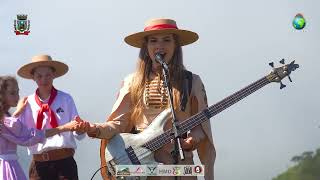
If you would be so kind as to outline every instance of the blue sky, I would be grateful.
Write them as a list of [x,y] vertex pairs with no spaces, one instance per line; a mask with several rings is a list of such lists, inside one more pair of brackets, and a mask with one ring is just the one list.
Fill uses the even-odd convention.
[[[289,62],[294,59],[301,67],[290,75],[294,83],[289,83],[287,79],[282,80],[287,86],[284,90],[279,90],[279,84],[272,83],[211,119],[217,154],[215,172],[217,180],[269,180],[293,165],[290,161],[291,157],[318,148],[320,143],[319,97],[320,87],[318,82],[320,51],[319,45],[320,33],[320,13],[316,7],[320,7],[320,2],[315,0],[305,1],[273,0],[245,0],[239,1],[231,0],[175,1],[165,0],[158,2],[142,0],[136,1],[107,1],[99,0],[89,1],[63,0],[49,1],[18,1],[0,0],[0,73],[15,75],[18,68],[29,61],[33,55],[46,53],[68,64],[70,69],[67,75],[55,80],[56,87],[72,94],[82,117],[93,122],[103,122],[110,112],[122,79],[128,74],[134,71],[139,49],[128,46],[123,40],[126,35],[142,30],[145,21],[151,18],[168,17],[176,20],[180,28],[197,32],[201,38],[195,43],[183,48],[185,65],[191,71],[200,75],[206,86],[209,104],[213,104],[236,91],[268,74],[270,70],[268,63],[274,61],[277,66],[283,57]],[[75,158],[78,164],[80,179],[89,179],[95,170],[99,168],[99,141],[89,138],[79,142]],[[31,22],[30,36],[16,36],[13,31],[13,24],[16,14],[27,14]],[[296,13],[302,13],[308,22],[304,30],[298,31],[293,28],[291,23]],[[35,83],[19,78],[22,97],[35,91]],[[20,160],[27,171],[29,158],[25,154],[24,148],[20,148],[22,152]]]

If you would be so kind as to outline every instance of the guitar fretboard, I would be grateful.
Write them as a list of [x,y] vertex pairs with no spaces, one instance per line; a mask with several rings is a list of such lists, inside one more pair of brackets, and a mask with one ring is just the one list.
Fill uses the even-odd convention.
[[[179,122],[178,130],[178,134],[181,135],[187,132],[193,128],[208,120],[210,118],[216,115],[244,98],[261,88],[270,83],[270,81],[266,78],[268,77],[264,77],[231,95],[222,100],[215,104],[192,116],[186,120],[180,123]],[[151,150],[152,151],[154,151],[160,148],[164,145],[170,142],[174,137],[173,130],[169,129],[162,134],[144,144],[143,146]]]

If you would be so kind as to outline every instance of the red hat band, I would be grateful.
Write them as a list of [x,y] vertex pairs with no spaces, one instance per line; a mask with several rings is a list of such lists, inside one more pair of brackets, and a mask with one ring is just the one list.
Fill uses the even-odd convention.
[[144,29],[144,31],[158,30],[169,29],[178,29],[176,25],[168,24],[156,24],[158,25],[149,26]]

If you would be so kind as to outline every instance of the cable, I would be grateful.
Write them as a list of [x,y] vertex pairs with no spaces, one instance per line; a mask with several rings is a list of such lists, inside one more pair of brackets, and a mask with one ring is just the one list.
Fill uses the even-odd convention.
[[103,166],[96,170],[94,174],[93,175],[90,180],[93,180],[94,176],[103,168],[107,167],[107,165],[106,165],[104,166]]

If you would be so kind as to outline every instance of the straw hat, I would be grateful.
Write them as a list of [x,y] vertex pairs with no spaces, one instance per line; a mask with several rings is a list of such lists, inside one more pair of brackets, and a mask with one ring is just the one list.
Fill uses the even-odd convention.
[[56,76],[54,77],[59,77],[67,73],[68,69],[68,66],[65,64],[56,60],[52,60],[51,56],[47,55],[39,55],[32,57],[31,63],[21,66],[17,73],[20,76],[27,79],[32,79],[33,77],[32,71],[36,68],[39,67],[46,66],[51,67],[55,69],[54,75]]
[[132,34],[128,36],[124,39],[126,43],[132,46],[139,48],[141,48],[143,44],[144,40],[145,37],[152,34],[165,33],[170,33],[178,35],[179,39],[179,44],[182,46],[190,44],[198,40],[198,34],[194,32],[186,30],[178,29],[177,25],[175,21],[171,19],[165,19],[162,18],[158,19],[152,19],[146,22],[145,25],[144,31]]

